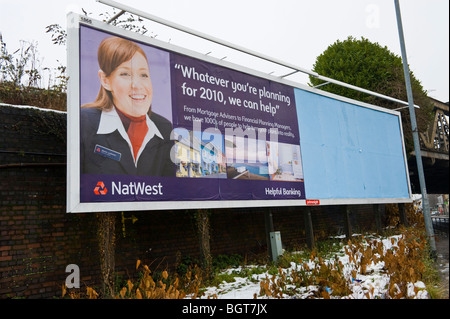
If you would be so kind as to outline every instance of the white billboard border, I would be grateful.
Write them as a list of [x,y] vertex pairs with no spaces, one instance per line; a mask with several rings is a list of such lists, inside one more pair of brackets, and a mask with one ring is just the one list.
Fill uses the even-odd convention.
[[155,201],[133,202],[108,202],[80,203],[80,164],[79,147],[80,143],[79,111],[80,99],[79,72],[80,54],[79,35],[80,25],[83,25],[130,39],[172,52],[184,55],[210,63],[289,86],[344,102],[397,116],[402,138],[403,155],[408,186],[409,198],[357,198],[325,199],[315,198],[310,200],[320,200],[320,206],[337,205],[376,204],[399,203],[409,203],[413,201],[410,183],[409,173],[400,112],[361,102],[320,90],[292,81],[255,70],[180,47],[143,35],[116,27],[111,25],[70,11],[67,15],[67,68],[69,79],[68,83],[67,102],[67,187],[66,212],[71,213],[160,210],[227,208],[269,207],[307,206],[307,199],[295,200],[291,199],[271,200],[228,200],[206,201]]

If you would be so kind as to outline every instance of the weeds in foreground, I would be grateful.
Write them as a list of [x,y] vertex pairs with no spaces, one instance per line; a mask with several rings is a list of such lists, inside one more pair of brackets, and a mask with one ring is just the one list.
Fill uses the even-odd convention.
[[[156,274],[152,276],[152,272],[147,265],[142,265],[139,259],[136,264],[136,270],[140,269],[140,275],[138,280],[133,283],[130,279],[118,292],[114,292],[111,298],[116,299],[182,299],[189,295],[195,299],[198,295],[200,286],[202,281],[201,276],[197,266],[187,269],[186,274],[180,279],[177,274],[173,278],[169,278],[169,273],[164,269],[159,280],[155,280]],[[98,299],[100,294],[91,287],[86,287],[86,291],[84,294],[80,291],[68,290],[65,283],[62,288],[62,297],[68,297],[72,299]]]
[[[122,299],[195,298],[201,297],[206,286],[218,286],[224,282],[234,282],[236,277],[243,277],[254,283],[260,282],[260,292],[253,297],[285,298],[293,297],[308,290],[310,295],[306,298],[352,298],[353,288],[365,276],[369,276],[375,273],[381,274],[387,278],[384,287],[375,287],[370,284],[361,285],[358,298],[386,298],[390,299],[413,298],[422,293],[425,288],[414,284],[421,281],[425,282],[428,295],[433,299],[442,299],[442,292],[437,284],[439,277],[433,261],[429,255],[428,245],[423,229],[423,223],[415,208],[407,211],[409,220],[414,222],[412,228],[395,227],[400,234],[381,240],[370,235],[354,237],[346,243],[336,240],[329,240],[315,245],[320,249],[298,253],[286,253],[274,264],[266,264],[255,267],[241,267],[224,273],[222,269],[245,265],[246,261],[237,255],[221,256],[214,261],[215,274],[206,281],[202,275],[203,271],[193,263],[183,263],[181,275],[176,273],[170,276],[166,270],[161,273],[152,273],[149,268],[138,260],[135,270],[140,271],[139,279],[135,282],[128,280],[111,298]],[[96,299],[103,297],[91,287],[87,287],[85,293],[69,290],[63,287],[63,297]],[[268,273],[264,279],[255,279],[264,273]],[[318,289],[307,289],[315,285]],[[214,294],[211,298],[218,298]]]
[[[379,240],[365,238],[350,240],[343,249],[345,253],[343,257],[348,259],[348,263],[343,264],[336,253],[334,258],[325,260],[313,250],[308,259],[295,262],[298,266],[291,270],[288,277],[287,272],[280,267],[278,273],[261,281],[259,296],[266,296],[274,298],[283,298],[287,296],[294,296],[307,287],[313,285],[319,288],[313,291],[310,298],[323,298],[327,299],[338,296],[342,297],[350,295],[352,291],[351,287],[354,282],[359,282],[358,277],[373,274],[375,265],[381,265],[381,269],[377,270],[386,275],[388,280],[384,297],[389,299],[414,298],[422,288],[416,287],[414,283],[424,280],[423,275],[426,271],[426,267],[423,261],[426,257],[427,243],[423,235],[419,235],[410,230],[404,230],[401,235],[391,238],[388,248]],[[375,297],[374,291],[375,287],[369,286],[361,290],[365,298],[370,299]]]
[[[253,267],[243,267],[225,272],[218,271],[209,281],[202,281],[202,270],[196,266],[189,265],[183,276],[176,274],[169,276],[169,272],[154,273],[138,260],[136,266],[139,276],[137,281],[128,280],[111,298],[120,299],[176,299],[201,297],[205,286],[218,286],[224,282],[234,282],[236,277],[243,277],[254,283],[260,282],[260,292],[253,297],[285,298],[299,295],[309,290],[309,298],[352,298],[353,288],[364,276],[369,276],[376,272],[382,274],[387,278],[385,287],[376,287],[366,284],[361,286],[359,298],[373,299],[378,298],[396,299],[416,297],[424,288],[413,284],[420,281],[428,282],[437,275],[428,269],[433,269],[433,265],[427,255],[427,243],[423,235],[418,235],[412,230],[403,230],[401,235],[384,239],[384,243],[378,238],[361,236],[348,241],[345,246],[341,243],[335,246],[337,250],[333,255],[328,248],[325,252],[326,257],[322,257],[322,253],[317,251],[304,252],[300,254],[284,254],[276,264]],[[87,286],[85,293],[76,292],[63,288],[63,297],[93,299],[102,298],[101,294]],[[442,298],[438,290],[433,288],[428,291],[430,298]],[[266,277],[261,280],[256,278],[266,272]],[[309,289],[312,285],[318,289]],[[217,295],[212,295],[211,298],[217,298]],[[380,295],[380,289],[385,291]]]

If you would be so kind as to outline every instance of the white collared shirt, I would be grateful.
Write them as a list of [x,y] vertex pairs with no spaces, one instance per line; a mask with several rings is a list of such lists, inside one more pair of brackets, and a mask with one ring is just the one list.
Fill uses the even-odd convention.
[[119,116],[114,107],[109,111],[102,111],[99,126],[96,134],[109,134],[117,130],[120,134],[126,141],[130,147],[130,151],[134,161],[136,168],[139,157],[147,144],[155,135],[163,139],[162,135],[152,120],[146,114],[146,121],[148,129],[147,133],[140,148],[136,159],[134,156],[132,145],[128,135],[125,129]]

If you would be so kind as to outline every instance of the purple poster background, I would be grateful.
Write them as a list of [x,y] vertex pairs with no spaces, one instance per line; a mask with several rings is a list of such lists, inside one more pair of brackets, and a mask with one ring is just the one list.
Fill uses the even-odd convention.
[[171,54],[172,86],[172,98],[174,102],[174,125],[192,129],[193,118],[202,121],[202,128],[217,127],[224,135],[226,126],[233,129],[239,127],[244,130],[248,128],[277,128],[279,132],[277,141],[292,144],[299,144],[299,134],[294,93],[293,88],[271,81],[246,74],[192,58],[173,53]]
[[[122,175],[108,175],[80,174],[80,201],[84,203],[93,202],[105,202],[200,201],[306,199],[301,165],[300,140],[293,88],[274,82],[179,54],[159,49],[143,43],[138,43],[148,56],[154,93],[152,110],[170,120],[174,127],[188,132],[192,130],[194,119],[201,121],[201,130],[216,127],[221,133],[222,142],[227,128],[278,129],[277,139],[281,146],[276,148],[281,160],[276,165],[279,176],[288,167],[292,180],[274,180],[275,172],[271,172],[267,164],[255,173],[259,179],[236,179],[230,176],[227,170],[231,167],[240,173],[245,168],[244,163],[232,164],[224,162],[226,150],[223,142],[223,148],[218,151],[222,153],[221,164],[217,156],[207,161],[194,159],[193,154],[196,150],[200,156],[212,148],[207,143],[200,139],[196,145],[192,141],[186,145],[191,148],[191,167],[197,166],[195,172],[196,176],[177,174],[177,177],[161,177]],[[80,25],[80,104],[94,101],[100,88],[98,74],[97,49],[103,39],[112,35],[106,32]],[[178,170],[186,169],[186,163],[182,166],[184,159],[179,159]],[[282,153],[289,159],[281,162]],[[269,132],[265,137],[269,143]],[[293,169],[293,161],[298,165]],[[210,171],[205,170],[209,166]]]
[[[250,180],[208,179],[181,178],[159,177],[144,177],[117,175],[82,175],[81,194],[81,202],[122,202],[145,201],[195,201],[218,200],[266,200],[289,199],[305,199],[304,183],[292,182],[286,182],[264,183],[260,181]],[[104,185],[104,187],[96,186],[98,185]],[[96,189],[99,194],[94,193]]]

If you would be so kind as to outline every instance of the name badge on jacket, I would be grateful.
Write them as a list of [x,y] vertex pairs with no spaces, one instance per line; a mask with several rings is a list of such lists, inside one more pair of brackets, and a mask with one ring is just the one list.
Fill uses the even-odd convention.
[[121,157],[121,153],[115,151],[105,147],[97,144],[94,149],[94,153],[107,158],[112,159],[116,161],[120,161]]

